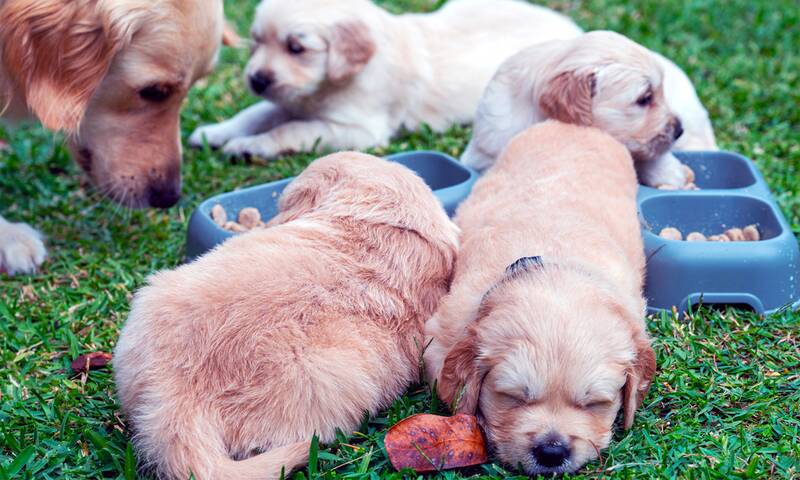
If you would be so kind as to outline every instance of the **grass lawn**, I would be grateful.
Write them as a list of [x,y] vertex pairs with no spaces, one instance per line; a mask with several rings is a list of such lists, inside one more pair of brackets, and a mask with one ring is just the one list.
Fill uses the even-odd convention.
[[[10,219],[28,221],[46,232],[51,257],[41,274],[0,280],[0,478],[69,479],[100,478],[135,478],[135,458],[127,439],[125,421],[118,413],[110,369],[93,372],[87,377],[72,377],[68,363],[83,352],[112,351],[133,293],[153,270],[175,267],[182,261],[186,222],[196,204],[212,194],[297,174],[313,157],[308,155],[293,156],[265,166],[232,164],[213,152],[187,151],[184,164],[185,194],[179,206],[170,210],[129,212],[99,198],[81,179],[58,137],[34,127],[11,132],[0,129],[0,139],[10,144],[10,151],[0,151],[0,213]],[[588,465],[576,478],[800,478],[800,314],[763,318],[737,310],[679,319],[668,316],[649,319],[660,366],[655,383],[630,433],[619,432],[601,460]],[[584,29],[614,29],[674,59],[688,71],[711,114],[721,147],[751,156],[764,173],[796,233],[800,233],[800,80],[800,10],[796,0],[638,0],[551,0],[548,4],[572,16]],[[414,386],[385,413],[365,423],[361,430],[320,452],[317,468],[295,474],[295,478],[412,478],[392,472],[381,446],[386,427],[409,414],[430,411],[430,395],[424,386]],[[225,49],[217,73],[194,88],[183,110],[183,131],[186,136],[199,124],[222,120],[255,100],[246,93],[241,76],[247,52]],[[442,136],[422,131],[401,137],[382,153],[422,148],[435,149],[458,155],[465,145],[470,130],[458,126]],[[515,474],[491,463],[469,471],[441,473],[434,478],[510,478]],[[245,33],[256,0],[228,1],[228,15]],[[394,11],[433,9],[439,1],[398,0],[384,3]]]

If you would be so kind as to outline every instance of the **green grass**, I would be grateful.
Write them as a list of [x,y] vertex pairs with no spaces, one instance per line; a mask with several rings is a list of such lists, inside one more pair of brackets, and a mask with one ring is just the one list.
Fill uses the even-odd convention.
[[[68,362],[85,351],[111,351],[127,313],[130,297],[152,271],[176,266],[182,261],[186,222],[196,204],[213,194],[298,173],[312,158],[309,154],[287,158],[267,166],[231,164],[212,152],[188,151],[184,162],[185,195],[179,207],[167,211],[126,212],[99,198],[84,184],[57,136],[34,128],[0,132],[13,151],[0,153],[0,213],[11,219],[28,221],[46,231],[51,257],[41,274],[0,280],[0,478],[135,478],[135,458],[127,440],[125,420],[119,417],[110,370],[93,372],[87,377],[71,377]],[[798,335],[800,315],[790,314],[766,318],[731,310],[679,319],[666,316],[649,320],[660,365],[656,381],[631,432],[617,434],[601,460],[588,465],[577,478],[593,477],[632,478],[798,478],[800,474],[800,352]],[[796,233],[800,211],[797,170],[800,166],[800,10],[795,0],[669,1],[565,0],[548,3],[574,17],[585,28],[606,28],[620,31],[676,60],[689,72],[713,118],[720,146],[752,157],[762,170]],[[320,450],[314,471],[324,478],[413,478],[392,472],[381,446],[386,427],[409,414],[428,411],[431,401],[427,388],[415,386],[379,417],[366,421],[360,431]],[[222,120],[252,101],[240,79],[247,53],[226,48],[217,72],[192,91],[183,113],[183,132],[188,135],[197,124]],[[399,138],[387,151],[428,148],[459,154],[470,130],[456,127],[442,136],[422,131]],[[434,478],[507,478],[514,475],[492,463],[469,471],[441,473]],[[245,31],[256,1],[229,2],[228,15]],[[397,0],[388,5],[394,11],[432,9],[439,1]],[[308,471],[296,474],[296,479],[310,476]]]

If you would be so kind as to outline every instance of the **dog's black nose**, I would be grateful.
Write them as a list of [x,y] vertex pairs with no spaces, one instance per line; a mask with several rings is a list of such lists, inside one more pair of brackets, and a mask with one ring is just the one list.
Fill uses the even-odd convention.
[[562,466],[569,457],[570,455],[570,451],[568,447],[561,442],[555,441],[547,441],[533,448],[533,454],[534,458],[539,465],[549,468],[556,468]]
[[151,183],[148,188],[148,202],[151,207],[163,209],[169,208],[175,205],[181,197],[181,188],[179,182],[166,181],[168,182],[159,182]]
[[249,76],[250,85],[253,91],[257,94],[261,94],[269,88],[274,82],[274,76],[269,74],[262,74],[261,72],[257,72]]
[[681,121],[677,118],[674,130],[674,139],[676,140],[680,138],[684,132]]

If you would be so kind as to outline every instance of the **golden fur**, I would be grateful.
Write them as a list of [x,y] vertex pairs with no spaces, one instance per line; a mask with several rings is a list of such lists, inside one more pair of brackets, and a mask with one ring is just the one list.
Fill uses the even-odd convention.
[[277,479],[283,466],[287,472],[306,461],[309,440],[315,431],[323,442],[333,441],[337,427],[347,432],[357,428],[365,412],[374,413],[397,397],[419,374],[423,322],[429,318],[449,284],[457,248],[457,230],[427,186],[405,167],[359,153],[341,153],[319,159],[289,185],[279,201],[279,212],[267,229],[237,236],[191,264],[152,276],[147,287],[137,293],[114,355],[116,383],[120,400],[135,432],[134,440],[140,459],[167,478],[185,478],[190,469],[198,479]]
[[[180,107],[192,83],[212,70],[222,36],[223,20],[222,0],[0,0],[0,112],[6,120],[19,121],[31,113],[48,129],[66,131],[73,157],[103,194],[128,207],[170,207],[179,200],[181,188],[181,150],[179,122]],[[32,271],[44,258],[44,244],[22,224],[0,223],[0,268],[12,273]]]
[[[462,230],[461,247],[451,290],[425,328],[431,343],[424,356],[428,380],[437,382],[440,397],[461,411],[478,412],[491,444],[502,461],[513,466],[522,465],[528,474],[574,472],[608,445],[616,413],[623,404],[625,428],[631,427],[634,412],[647,390],[656,366],[645,327],[642,291],[645,260],[636,209],[637,181],[630,155],[620,143],[600,130],[548,121],[524,131],[511,142],[495,165],[476,184],[470,197],[459,207],[455,222]],[[542,464],[535,449],[545,446],[562,449],[566,456],[561,464]],[[541,264],[532,260],[515,264],[516,259],[541,255]]]

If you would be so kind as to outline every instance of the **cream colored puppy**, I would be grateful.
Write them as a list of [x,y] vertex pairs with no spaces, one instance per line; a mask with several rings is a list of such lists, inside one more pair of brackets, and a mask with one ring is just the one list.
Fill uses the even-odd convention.
[[365,411],[373,414],[390,404],[417,376],[425,323],[448,288],[457,249],[458,231],[425,183],[403,166],[361,154],[341,153],[317,160],[286,188],[279,202],[279,213],[266,229],[237,236],[193,263],[150,277],[149,285],[137,293],[114,355],[115,378],[121,404],[135,432],[133,439],[141,460],[163,478],[186,479],[191,471],[198,480],[225,480],[276,479],[307,461],[309,441],[315,432],[324,443],[334,440],[337,428],[347,432],[357,429]]
[[284,153],[314,149],[361,149],[384,145],[402,129],[415,130],[425,123],[439,132],[454,124],[471,122],[483,90],[503,60],[526,46],[543,41],[573,37],[581,31],[571,20],[549,9],[514,0],[453,0],[435,13],[392,15],[367,0],[264,0],[258,7],[252,30],[253,43],[252,56],[246,68],[247,81],[252,91],[266,99],[225,122],[200,128],[190,138],[191,145],[200,146],[204,140],[230,154],[250,154],[269,159]]
[[[46,128],[67,132],[69,148],[73,157],[102,194],[128,207],[170,207],[180,199],[181,187],[180,106],[192,84],[212,70],[218,52],[223,28],[223,0],[0,0],[0,120],[17,122],[33,114]],[[24,223],[9,223],[0,216],[0,270],[12,274],[33,272],[46,258],[46,250],[40,233]]]
[[457,209],[456,224],[462,229],[461,248],[452,287],[425,329],[431,343],[424,356],[428,380],[437,382],[439,396],[462,412],[477,413],[498,458],[512,467],[521,466],[528,475],[574,472],[609,444],[617,411],[623,408],[625,429],[632,426],[634,410],[641,404],[655,371],[655,358],[645,328],[642,291],[645,260],[636,209],[637,181],[629,153],[619,142],[598,129],[546,121],[521,133],[510,144],[496,163],[476,184],[470,197]]
[[714,134],[707,114],[686,74],[671,61],[614,32],[597,31],[584,34],[569,41],[549,42],[528,48],[508,59],[501,67],[485,91],[475,118],[473,137],[462,158],[466,164],[480,170],[488,168],[517,133],[538,122],[548,119],[597,127],[610,133],[627,147],[635,160],[641,181],[649,186],[672,185],[682,188],[687,182],[686,171],[670,150],[717,149]]

